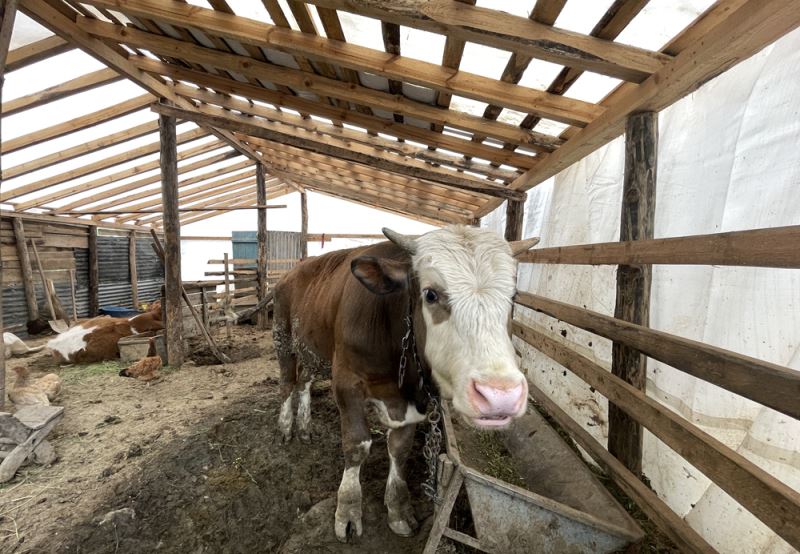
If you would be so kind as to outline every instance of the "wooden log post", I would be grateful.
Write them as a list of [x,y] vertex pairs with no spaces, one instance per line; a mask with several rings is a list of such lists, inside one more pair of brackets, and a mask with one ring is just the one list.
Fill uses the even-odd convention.
[[174,117],[159,115],[161,180],[163,213],[165,282],[165,304],[163,312],[165,317],[167,357],[169,366],[180,367],[184,360],[182,307],[181,302],[182,291],[180,245],[180,225],[179,214],[176,130],[176,121]]
[[[653,239],[654,229],[658,135],[658,114],[654,112],[632,114],[627,121],[624,178],[623,187],[620,241],[629,241]],[[618,265],[617,278],[615,318],[648,327],[652,265]],[[609,402],[609,428],[608,449],[616,457],[633,473],[639,477],[642,473],[642,455],[643,435],[642,426],[613,404]],[[645,391],[647,358],[637,350],[614,341],[612,352],[612,373],[640,390]]]
[[308,241],[308,220],[307,197],[307,192],[301,192],[301,227],[300,236],[301,256],[301,260],[308,257],[308,249],[307,245]]
[[136,255],[136,235],[135,231],[131,231],[129,235],[129,272],[131,284],[131,289],[132,305],[133,309],[138,309],[139,302],[138,295],[138,279]]
[[506,203],[506,217],[505,238],[508,242],[522,240],[524,213],[524,201],[508,200]]
[[15,239],[17,253],[23,280],[24,293],[25,297],[29,321],[33,321],[39,319],[39,313],[31,263],[25,235],[23,222],[21,218],[12,218],[12,222]]
[[[0,25],[0,104],[2,104],[2,93],[7,57],[17,9],[17,0],[0,0],[0,6],[2,10]],[[0,356],[0,411],[4,410],[6,392],[5,391],[5,356]],[[2,300],[3,280],[3,267],[2,256],[0,256],[0,330],[4,329],[3,320]],[[2,168],[0,165],[0,190],[2,187]],[[0,138],[2,138],[2,130],[0,127]]]
[[225,292],[224,309],[226,317],[225,321],[226,331],[226,336],[229,342],[232,337],[232,321],[227,317],[232,308],[232,295],[230,277],[230,259],[227,251],[224,255],[224,288]]
[[88,241],[89,259],[88,275],[89,309],[89,317],[96,317],[99,312],[99,276],[98,253],[98,230],[96,226],[91,226],[89,229]]
[[[267,203],[267,192],[263,165],[257,163],[256,172],[257,204],[262,207],[258,208],[257,231],[257,240],[258,244],[257,259],[257,297],[259,301],[264,299],[268,291],[267,275],[269,262],[268,257],[267,210],[265,207]],[[268,311],[266,307],[256,314],[257,327],[262,330],[267,329],[268,321]]]

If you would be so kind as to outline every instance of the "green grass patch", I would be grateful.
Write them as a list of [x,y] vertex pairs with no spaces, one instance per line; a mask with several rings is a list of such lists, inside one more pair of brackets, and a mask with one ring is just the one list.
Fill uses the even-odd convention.
[[111,360],[87,364],[76,364],[63,367],[60,373],[60,377],[64,383],[75,383],[89,377],[97,376],[114,373],[118,373],[122,369],[128,365],[128,364],[119,360]]

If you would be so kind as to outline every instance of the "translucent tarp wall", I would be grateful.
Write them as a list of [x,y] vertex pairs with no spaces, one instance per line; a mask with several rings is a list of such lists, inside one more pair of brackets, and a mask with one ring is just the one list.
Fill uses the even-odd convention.
[[[658,238],[800,224],[800,31],[796,31],[661,113],[655,233]],[[800,270],[695,266],[654,266],[651,305],[651,327],[800,370]],[[655,361],[649,360],[646,392],[787,484],[800,491],[800,422]],[[540,248],[618,240],[625,139],[620,138],[530,191],[526,207],[525,236],[541,236]],[[644,472],[661,497],[721,552],[795,552],[792,548],[677,454],[648,433],[645,438]],[[611,315],[615,304],[615,266],[521,265],[518,288]],[[570,372],[520,343],[524,350],[529,378],[605,445],[607,437],[607,401]],[[521,318],[550,329],[557,337],[609,369],[612,349],[609,341],[528,310],[518,310]],[[505,207],[485,218],[484,224],[503,232]]]

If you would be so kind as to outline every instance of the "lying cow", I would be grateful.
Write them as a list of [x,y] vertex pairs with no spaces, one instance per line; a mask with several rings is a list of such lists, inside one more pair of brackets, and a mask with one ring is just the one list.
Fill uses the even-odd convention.
[[72,363],[89,363],[120,358],[118,342],[121,338],[136,334],[164,329],[160,302],[155,302],[149,311],[130,318],[126,318],[103,316],[90,319],[72,327],[51,340],[46,344],[59,364]]
[[[489,230],[459,226],[433,231],[414,239],[383,229],[390,242],[334,252],[302,262],[285,275],[275,288],[273,336],[281,370],[282,406],[278,425],[286,441],[291,438],[293,422],[292,393],[298,392],[297,427],[300,438],[308,439],[310,417],[310,389],[312,374],[326,366],[332,368],[333,392],[339,409],[345,468],[339,489],[335,521],[335,536],[345,542],[349,528],[362,535],[360,469],[370,450],[371,437],[366,418],[367,403],[373,404],[390,430],[387,436],[390,468],[385,494],[389,525],[397,535],[410,536],[417,525],[410,502],[404,468],[414,436],[415,425],[425,418],[427,395],[419,380],[433,380],[439,391],[470,424],[481,429],[498,429],[526,412],[527,383],[517,364],[508,330],[517,273],[514,256],[539,241],[533,238],[512,246]],[[400,376],[401,357],[405,368]],[[413,337],[403,337],[413,329]]]

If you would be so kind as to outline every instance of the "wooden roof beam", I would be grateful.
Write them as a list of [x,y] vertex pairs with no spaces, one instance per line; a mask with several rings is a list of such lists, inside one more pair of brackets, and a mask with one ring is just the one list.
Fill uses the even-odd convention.
[[140,15],[175,24],[191,20],[195,26],[208,32],[247,43],[292,53],[299,53],[315,59],[447,92],[529,113],[536,113],[544,117],[569,124],[584,125],[602,113],[603,109],[597,105],[553,95],[529,88],[510,84],[461,71],[454,71],[437,65],[350,44],[288,30],[252,20],[167,0],[86,0],[91,4],[115,9],[127,14]]
[[55,35],[34,42],[11,51],[8,54],[6,65],[6,73],[17,70],[30,65],[68,51],[75,47],[59,36]]
[[[93,209],[107,209],[152,196],[157,195],[160,200],[161,188],[141,190],[133,194],[120,196],[130,189],[118,190],[113,189],[94,196],[91,202],[83,201],[75,202],[77,209],[99,202]],[[178,186],[188,186],[221,176],[251,166],[254,162],[248,158],[240,162],[180,181]],[[208,160],[203,160],[190,164],[183,165],[178,168],[179,175],[193,171],[221,161],[215,156]],[[158,179],[147,184],[158,183]]]
[[65,82],[4,103],[2,105],[2,116],[7,117],[59,100],[118,81],[123,78],[115,70],[106,68],[69,80]]
[[[73,19],[75,12],[68,11],[69,15],[43,0],[25,0],[23,11],[29,16],[52,31],[76,44],[89,54],[117,71],[159,98],[163,98],[185,108],[191,109],[192,105],[185,100],[177,96],[161,81],[141,72],[130,64],[125,54],[93,37],[78,28]],[[227,142],[240,153],[257,161],[256,154],[235,140],[228,133],[209,130],[219,138]]]
[[[6,202],[12,199],[17,198],[88,175],[156,153],[160,151],[160,142],[155,142],[104,159],[37,181],[0,193],[0,202]],[[180,134],[177,138],[178,144],[184,144],[208,136],[210,132],[200,128],[196,128]],[[29,207],[28,202],[24,202],[17,205]]]
[[658,111],[695,90],[710,79],[756,53],[785,34],[800,26],[800,11],[793,0],[749,0],[677,56],[661,70],[639,85],[631,88],[617,98],[604,114],[570,139],[555,152],[546,156],[541,163],[514,181],[513,186],[521,190],[527,190],[562,170],[623,133],[627,116],[637,111]]
[[49,155],[43,156],[22,164],[3,170],[2,175],[4,180],[21,176],[42,169],[88,154],[138,138],[158,131],[158,121],[152,121],[84,143],[64,150],[60,150]]
[[[159,160],[149,162],[129,168],[85,182],[77,183],[45,195],[39,196],[27,201],[16,204],[15,209],[20,211],[34,207],[44,206],[48,203],[114,183],[159,168]],[[178,160],[186,159],[219,149],[226,145],[220,141],[200,145],[178,153]],[[211,156],[208,160],[222,161],[235,156],[230,151]],[[140,183],[153,177],[149,177],[135,182]],[[73,209],[65,206],[61,209]],[[129,184],[122,187],[133,186]],[[156,179],[160,178],[157,174]]]
[[145,94],[82,116],[12,139],[2,142],[2,154],[7,154],[79,131],[125,116],[140,110],[152,103],[155,97],[150,94]]
[[[279,129],[277,125],[264,122],[253,124],[248,118],[210,107],[199,107],[193,112],[155,103],[152,108],[159,114],[172,116],[182,119],[193,119],[200,123],[243,134],[275,141],[361,163],[365,163],[381,169],[413,177],[426,179],[441,184],[476,193],[503,198],[520,199],[524,197],[497,185],[471,178],[460,177],[454,172],[441,169],[436,170],[420,167],[409,160],[397,161],[390,159],[385,155],[362,151],[354,146],[350,150],[321,142],[310,132],[292,133],[290,129]],[[416,163],[420,165],[424,165],[421,161]]]
[[458,38],[462,40],[508,51],[558,64],[574,67],[633,82],[640,82],[659,69],[670,60],[669,56],[643,49],[603,40],[541,24],[535,21],[496,10],[478,7],[451,0],[432,2],[425,0],[409,0],[400,4],[391,0],[307,0],[310,4],[348,11],[390,22]]

